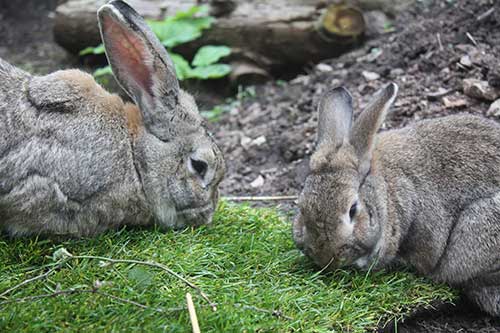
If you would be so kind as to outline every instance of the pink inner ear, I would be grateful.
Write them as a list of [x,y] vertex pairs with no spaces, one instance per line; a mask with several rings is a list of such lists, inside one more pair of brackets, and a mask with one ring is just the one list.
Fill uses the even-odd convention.
[[149,55],[144,42],[135,32],[129,31],[111,17],[105,17],[103,23],[104,31],[111,55],[107,55],[113,59],[113,64],[120,72],[118,76],[120,80],[127,81],[133,80],[139,89],[144,90],[152,96],[152,87],[151,72],[147,65]]

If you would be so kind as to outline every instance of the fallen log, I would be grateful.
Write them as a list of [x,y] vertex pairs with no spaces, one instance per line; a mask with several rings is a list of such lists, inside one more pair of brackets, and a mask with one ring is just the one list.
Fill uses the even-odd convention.
[[[340,55],[359,43],[366,29],[363,13],[354,5],[327,5],[326,1],[314,0],[234,1],[208,0],[212,15],[219,16],[214,25],[199,39],[184,45],[178,46],[175,51],[187,57],[191,57],[200,46],[210,44],[224,44],[244,51],[232,56],[228,61],[246,64],[241,70],[261,76],[276,72],[284,68],[297,67]],[[100,43],[95,11],[107,0],[70,0],[56,8],[54,30],[55,40],[62,46],[71,52],[75,53],[88,46],[94,46]],[[189,0],[185,1],[169,0],[129,0],[128,2],[142,15],[151,19],[161,19],[180,10],[186,10],[202,1]],[[363,6],[363,1],[373,5],[373,0],[364,0],[355,2]],[[250,53],[254,55],[251,59],[243,55]],[[411,0],[398,0],[402,2]]]

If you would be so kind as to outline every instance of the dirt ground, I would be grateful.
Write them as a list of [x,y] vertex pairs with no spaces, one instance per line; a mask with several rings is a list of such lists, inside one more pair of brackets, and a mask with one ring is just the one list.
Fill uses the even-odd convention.
[[[400,85],[400,95],[385,125],[386,129],[402,126],[421,119],[462,112],[481,114],[500,120],[500,115],[490,115],[487,111],[492,101],[466,96],[462,88],[464,79],[473,78],[488,81],[491,86],[500,86],[500,0],[422,0],[407,11],[394,19],[394,31],[368,42],[361,48],[336,59],[310,66],[308,74],[299,76],[289,82],[273,82],[244,93],[228,112],[222,114],[220,120],[209,124],[225,154],[228,167],[227,176],[222,185],[222,194],[233,196],[266,195],[298,195],[308,170],[308,159],[314,147],[316,120],[316,106],[318,98],[325,90],[342,84],[350,89],[356,101],[356,110],[362,109],[375,91],[387,82],[394,81]],[[0,0],[0,56],[30,72],[45,73],[56,69],[78,66],[78,59],[68,54],[53,42],[51,13],[59,0],[24,1],[22,10],[14,1]],[[500,320],[485,316],[464,300],[460,300],[457,305],[442,304],[431,310],[417,310],[414,315],[396,326],[392,325],[379,330],[389,332],[500,332]],[[294,208],[293,201],[285,204],[287,208]]]
[[[400,95],[386,123],[386,128],[399,127],[423,118],[437,117],[458,112],[465,112],[485,114],[491,102],[468,98],[462,92],[462,82],[464,78],[492,79],[500,66],[500,24],[497,19],[500,15],[500,2],[496,2],[496,13],[477,23],[477,17],[492,8],[492,1],[422,1],[395,20],[395,32],[369,42],[362,48],[313,68],[310,74],[298,77],[287,84],[270,83],[257,89],[255,98],[250,99],[241,107],[223,116],[221,121],[216,124],[217,137],[223,148],[229,165],[228,176],[223,185],[223,192],[244,195],[293,195],[299,192],[307,171],[308,159],[314,146],[316,122],[316,105],[318,97],[327,89],[340,85],[348,87],[357,102],[357,110],[362,108],[374,92],[388,82],[395,81],[400,85]],[[470,68],[458,63],[463,56],[468,56],[473,63]],[[262,186],[252,186],[252,182],[260,176],[264,178]],[[362,75],[368,76],[380,77],[374,80],[368,80]],[[448,101],[448,108],[444,104],[444,100]]]

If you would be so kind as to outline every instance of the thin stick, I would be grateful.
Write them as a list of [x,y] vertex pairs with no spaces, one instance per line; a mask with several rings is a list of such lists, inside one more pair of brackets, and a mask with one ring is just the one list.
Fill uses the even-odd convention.
[[488,17],[492,14],[494,13],[495,9],[494,7],[490,8],[490,9],[476,18],[477,22],[478,22],[482,21]]
[[99,295],[107,297],[122,303],[134,305],[134,306],[147,310],[153,310],[153,311],[162,313],[166,312],[166,311],[160,308],[156,308],[150,307],[140,303],[127,299],[123,298],[110,294],[96,290],[95,293]]
[[477,42],[469,32],[466,32],[466,35],[477,48],[478,44]]
[[13,299],[8,300],[0,302],[0,306],[1,305],[12,303],[20,303],[39,300],[39,299],[56,297],[63,295],[69,295],[83,293],[88,293],[95,294],[110,298],[119,302],[136,306],[145,310],[152,310],[158,312],[167,312],[162,309],[158,308],[153,308],[137,302],[119,297],[114,295],[99,291],[98,289],[67,289],[65,290],[59,290],[52,293],[24,297]]
[[99,260],[108,262],[112,264],[123,263],[143,265],[152,267],[160,269],[173,276],[180,280],[188,286],[198,292],[202,298],[203,298],[209,303],[213,310],[213,312],[217,310],[216,304],[212,302],[204,292],[199,287],[194,284],[170,269],[166,266],[159,263],[125,259],[115,259],[104,257],[96,256],[83,255],[79,256],[72,256],[68,258],[75,259],[86,259]]
[[290,201],[297,200],[299,196],[249,196],[247,197],[223,197],[223,199],[230,201],[236,202],[251,201]]
[[[152,307],[127,299],[103,292],[95,288],[93,289],[72,289],[60,290],[50,293],[5,300],[0,302],[0,306],[13,303],[17,303],[30,302],[45,298],[50,298],[65,295],[81,294],[85,293],[90,294],[95,294],[112,299],[121,303],[133,305],[144,310],[150,310],[161,313],[166,313],[184,311],[187,309],[189,310],[189,306],[184,306],[172,308],[167,308],[165,309]],[[293,320],[293,318],[284,314],[279,310],[269,310],[250,305],[235,303],[233,306],[248,310],[265,313],[273,316],[277,318],[282,318],[288,320]]]
[[31,296],[21,297],[22,298],[9,299],[5,301],[0,302],[0,306],[1,305],[12,303],[19,303],[33,301],[44,298],[49,298],[58,296],[63,295],[67,295],[81,293],[94,293],[97,291],[93,289],[68,289],[66,290],[59,290],[52,293],[47,294],[43,294]]
[[187,306],[191,323],[192,325],[192,329],[193,333],[200,333],[200,330],[198,321],[191,294],[190,293],[186,293]]
[[44,279],[54,272],[61,266],[59,265],[55,266],[57,267],[52,268],[46,272],[44,273],[29,279],[25,280],[18,284],[6,290],[0,294],[0,297],[5,298],[6,298],[6,295],[19,288],[27,284],[34,282],[38,280]]
[[440,33],[437,33],[437,39],[440,51],[443,51],[444,49],[442,42]]

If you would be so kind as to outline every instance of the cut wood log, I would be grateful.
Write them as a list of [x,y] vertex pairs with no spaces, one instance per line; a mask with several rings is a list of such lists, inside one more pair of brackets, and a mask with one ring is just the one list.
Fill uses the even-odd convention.
[[358,9],[354,7],[345,5],[330,5],[322,15],[320,19],[317,21],[317,25],[322,37],[328,41],[335,41],[335,38],[341,36],[341,37],[356,38],[362,35],[365,30],[365,23],[362,12]]

